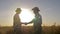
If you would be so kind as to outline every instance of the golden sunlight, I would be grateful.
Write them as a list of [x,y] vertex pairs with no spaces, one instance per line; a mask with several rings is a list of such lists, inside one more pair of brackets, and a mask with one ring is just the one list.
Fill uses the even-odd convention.
[[34,16],[33,12],[28,9],[23,9],[22,7],[22,11],[20,15],[21,21],[21,22],[26,23],[31,22],[29,21],[33,21],[31,20],[35,17]]

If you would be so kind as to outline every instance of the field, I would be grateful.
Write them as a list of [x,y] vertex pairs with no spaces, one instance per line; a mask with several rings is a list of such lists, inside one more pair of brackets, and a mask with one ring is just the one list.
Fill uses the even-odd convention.
[[[42,34],[60,34],[60,26],[56,26],[52,25],[54,26],[42,26]],[[0,27],[0,34],[13,34],[13,27]],[[32,26],[22,26],[22,29],[21,29],[23,33],[24,34],[33,34],[34,31]]]

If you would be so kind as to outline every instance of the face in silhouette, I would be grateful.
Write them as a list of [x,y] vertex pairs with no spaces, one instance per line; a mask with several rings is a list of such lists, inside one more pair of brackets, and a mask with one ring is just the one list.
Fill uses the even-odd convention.
[[38,14],[40,12],[37,10],[33,10],[34,12],[34,14]]
[[15,13],[19,14],[22,13],[20,12],[22,11],[19,11]]
[[16,11],[17,14],[20,14],[21,13],[21,9],[19,8],[17,8]]
[[35,7],[31,10],[33,10],[34,14],[38,14],[40,10],[39,9],[38,7]]

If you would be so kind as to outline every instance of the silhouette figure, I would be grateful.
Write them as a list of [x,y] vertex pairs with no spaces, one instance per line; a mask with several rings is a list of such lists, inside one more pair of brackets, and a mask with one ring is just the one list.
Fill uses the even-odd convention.
[[21,22],[19,16],[20,12],[21,14],[21,9],[19,8],[17,8],[15,12],[17,13],[14,15],[14,19],[13,22],[14,20],[13,26],[14,30],[14,34],[21,34]]
[[39,11],[40,11],[38,7],[35,7],[32,9],[35,15],[35,18],[29,23],[34,23],[34,32],[35,30],[34,34],[41,34],[42,32],[42,25],[41,27],[42,21],[42,17],[39,13]]

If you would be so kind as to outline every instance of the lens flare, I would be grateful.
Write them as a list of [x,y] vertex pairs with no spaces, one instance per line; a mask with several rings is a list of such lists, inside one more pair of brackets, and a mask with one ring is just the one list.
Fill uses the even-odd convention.
[[33,12],[27,9],[23,9],[22,7],[22,13],[21,11],[20,18],[22,23],[27,23],[33,20],[34,16]]

